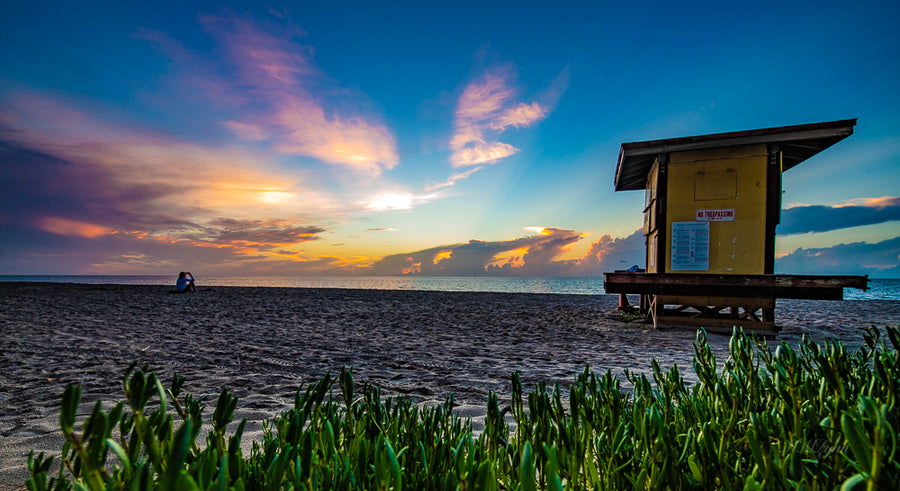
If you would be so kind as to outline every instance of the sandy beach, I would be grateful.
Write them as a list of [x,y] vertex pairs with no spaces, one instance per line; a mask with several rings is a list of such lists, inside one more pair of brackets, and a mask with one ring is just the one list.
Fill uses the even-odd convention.
[[[0,489],[23,488],[26,455],[31,448],[59,453],[58,402],[65,385],[76,383],[83,387],[82,414],[95,400],[116,401],[122,398],[121,377],[130,362],[138,358],[168,382],[175,371],[187,378],[186,392],[215,394],[227,387],[240,397],[238,416],[251,420],[246,441],[258,434],[261,421],[292,404],[296,388],[351,365],[357,382],[379,385],[386,395],[402,395],[424,403],[442,402],[453,393],[462,415],[478,418],[490,390],[499,393],[501,401],[509,399],[509,376],[517,370],[529,389],[539,380],[568,384],[585,365],[622,374],[625,369],[649,373],[651,357],[668,367],[677,362],[693,380],[690,368],[694,330],[653,330],[647,323],[619,321],[616,296],[225,287],[207,288],[196,294],[173,295],[163,286],[83,285],[40,283],[0,283]],[[831,336],[856,347],[866,326],[900,325],[900,301],[859,301],[827,302],[779,300],[775,319],[784,329],[776,340],[797,344],[805,333],[817,341]],[[724,361],[728,337],[710,334],[711,344]]]

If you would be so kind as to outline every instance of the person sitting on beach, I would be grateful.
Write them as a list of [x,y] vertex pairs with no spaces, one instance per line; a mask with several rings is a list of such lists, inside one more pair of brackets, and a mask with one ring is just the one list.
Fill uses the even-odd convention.
[[194,283],[195,280],[190,272],[180,272],[178,279],[176,283],[175,291],[181,293],[189,291],[197,291],[196,287]]

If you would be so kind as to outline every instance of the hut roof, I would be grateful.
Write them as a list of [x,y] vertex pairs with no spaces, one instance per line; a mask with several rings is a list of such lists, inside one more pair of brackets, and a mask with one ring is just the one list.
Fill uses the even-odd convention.
[[649,172],[657,155],[670,152],[707,149],[750,144],[778,144],[783,154],[783,172],[791,168],[852,134],[857,118],[837,121],[778,127],[656,140],[626,143],[621,144],[615,176],[615,191],[644,189]]

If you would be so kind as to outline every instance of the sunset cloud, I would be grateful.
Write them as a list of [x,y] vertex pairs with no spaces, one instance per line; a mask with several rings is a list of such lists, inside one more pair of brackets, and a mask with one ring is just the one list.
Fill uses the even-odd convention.
[[823,232],[856,226],[869,225],[900,220],[900,197],[862,198],[846,203],[832,206],[816,205],[809,206],[799,205],[783,209],[781,221],[777,228],[777,233],[783,235],[817,232]]
[[274,148],[281,153],[309,156],[328,163],[342,164],[376,177],[384,169],[391,169],[398,164],[395,139],[384,125],[372,124],[361,118],[356,117],[345,119],[337,115],[329,117],[325,114],[324,109],[310,100],[288,95],[281,102],[282,107],[275,116],[274,123],[280,125],[284,132],[281,139]]
[[[254,87],[254,106],[246,108],[246,117],[241,120],[231,120],[223,123],[239,137],[257,140],[269,139],[274,150],[284,154],[312,157],[325,163],[341,165],[374,176],[397,165],[396,139],[378,118],[360,113],[341,112],[336,104],[328,110],[323,94],[338,91],[343,99],[362,97],[337,88],[332,80],[315,63],[312,48],[297,42],[302,32],[290,24],[268,31],[235,16],[209,16],[202,19],[207,31],[224,47],[229,64],[238,70],[241,88]],[[261,103],[263,110],[253,109]]]
[[44,217],[38,221],[39,228],[45,231],[59,235],[89,238],[96,238],[113,233],[113,229],[102,226],[59,217]]
[[[108,244],[95,250],[102,255],[113,249],[129,251],[114,262],[132,266],[137,258],[145,258],[149,267],[167,265],[167,257],[193,257],[193,250],[203,250],[202,259],[207,262],[211,257],[239,263],[250,256],[262,260],[280,250],[319,239],[325,228],[302,222],[297,216],[298,209],[308,213],[327,213],[335,208],[331,197],[298,184],[296,171],[290,176],[254,156],[233,148],[211,148],[158,133],[106,122],[103,116],[78,109],[78,104],[23,92],[3,101],[3,124],[0,128],[0,162],[4,171],[0,191],[5,197],[0,217],[9,216],[11,208],[29,202],[29,207],[15,211],[20,223],[31,223],[34,230],[59,236]],[[106,264],[105,258],[93,263]]]
[[455,130],[449,145],[453,152],[449,160],[454,167],[461,167],[484,164],[491,164],[517,153],[519,149],[510,144],[498,140],[501,134],[510,127],[519,128],[528,127],[547,117],[564,90],[565,83],[559,76],[551,88],[540,96],[542,100],[529,103],[515,101],[519,91],[515,84],[515,72],[509,64],[489,69],[468,84],[458,99],[455,113],[454,126]]
[[453,251],[451,250],[442,250],[437,252],[432,259],[432,264],[438,265],[442,261],[443,261],[452,257]]
[[[3,169],[1,222],[15,216],[18,234],[39,233],[43,244],[65,240],[94,241],[105,245],[82,255],[76,268],[84,268],[85,263],[132,269],[139,260],[146,261],[145,271],[172,266],[171,257],[192,258],[199,264],[214,264],[225,271],[233,264],[250,269],[278,257],[307,262],[313,260],[296,247],[319,239],[326,229],[308,221],[332,221],[358,210],[408,209],[437,195],[384,196],[366,205],[302,183],[307,166],[285,166],[282,156],[310,157],[372,177],[398,163],[393,134],[377,118],[353,107],[366,107],[364,96],[339,88],[315,63],[311,48],[298,42],[299,32],[289,25],[262,27],[236,17],[205,17],[201,22],[218,46],[215,56],[203,57],[167,34],[143,29],[135,37],[152,43],[169,58],[171,67],[161,81],[164,92],[140,94],[144,101],[165,111],[179,105],[209,108],[205,121],[225,129],[237,139],[208,143],[159,130],[159,124],[144,125],[84,96],[69,97],[29,88],[0,91],[0,161]],[[344,260],[336,256],[331,263],[322,262],[317,268],[335,267]],[[373,260],[356,258],[352,270]],[[37,246],[21,252],[38,258]],[[128,252],[107,258],[112,250]]]
[[[39,161],[57,170],[43,174],[47,180],[45,186],[59,186],[72,196],[81,196],[89,203],[96,202],[97,207],[140,215],[158,214],[173,216],[190,216],[193,220],[225,216],[236,218],[279,215],[292,212],[301,199],[307,211],[330,209],[334,206],[331,198],[323,193],[300,186],[296,171],[291,175],[263,161],[260,157],[235,148],[211,148],[163,134],[106,122],[103,117],[78,109],[76,104],[31,93],[18,93],[6,101],[8,125],[0,128],[0,135],[26,149],[34,150],[58,160],[54,163],[45,159]],[[21,172],[36,173],[38,169],[16,161]],[[23,151],[17,158],[34,159]]]
[[365,96],[342,88],[317,66],[313,47],[302,43],[305,32],[282,15],[279,22],[260,25],[234,15],[201,16],[201,25],[218,45],[223,56],[218,59],[200,58],[167,34],[145,29],[136,37],[152,42],[167,56],[175,67],[172,84],[178,93],[206,99],[212,104],[235,112],[234,116],[223,120],[219,124],[240,140],[264,143],[273,151],[286,155],[310,157],[327,164],[334,164],[371,176],[378,176],[383,170],[395,167],[399,161],[394,134],[377,117],[357,109],[368,104]]
[[516,269],[525,266],[525,257],[529,251],[529,247],[522,247],[520,248],[502,252],[494,255],[485,266],[486,268],[497,267],[508,267]]
[[874,243],[862,242],[845,243],[825,248],[799,248],[780,258],[776,258],[775,267],[777,273],[804,274],[845,274],[856,275],[867,274],[874,277],[891,278],[900,278],[900,237],[893,238]]
[[834,205],[834,207],[860,206],[876,208],[881,208],[892,207],[900,205],[900,197],[882,196],[884,197],[873,197],[875,198],[867,197],[854,199],[842,204]]
[[473,239],[464,244],[446,245],[414,252],[387,256],[374,263],[367,273],[383,275],[412,274],[444,276],[599,276],[602,272],[626,268],[634,264],[643,265],[644,250],[642,233],[638,231],[626,238],[613,238],[607,234],[591,245],[590,249],[582,259],[562,260],[557,259],[587,235],[570,230],[548,227],[541,227],[538,234],[509,240],[491,242]]
[[319,239],[318,234],[325,233],[325,229],[315,226],[301,225],[285,220],[248,220],[220,219],[212,221],[209,225],[216,228],[215,242],[222,243],[235,243],[267,248],[280,247],[285,247]]

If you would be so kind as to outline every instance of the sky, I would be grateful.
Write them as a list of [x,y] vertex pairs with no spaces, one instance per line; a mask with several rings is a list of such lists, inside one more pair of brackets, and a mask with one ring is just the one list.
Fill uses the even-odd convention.
[[0,9],[0,274],[173,274],[186,269],[198,275],[457,275],[590,276],[643,263],[642,191],[613,192],[613,177],[621,143],[856,118],[855,134],[784,174],[782,222],[776,236],[776,272],[900,277],[900,43],[898,2],[570,2],[506,1],[388,2],[5,2]]

